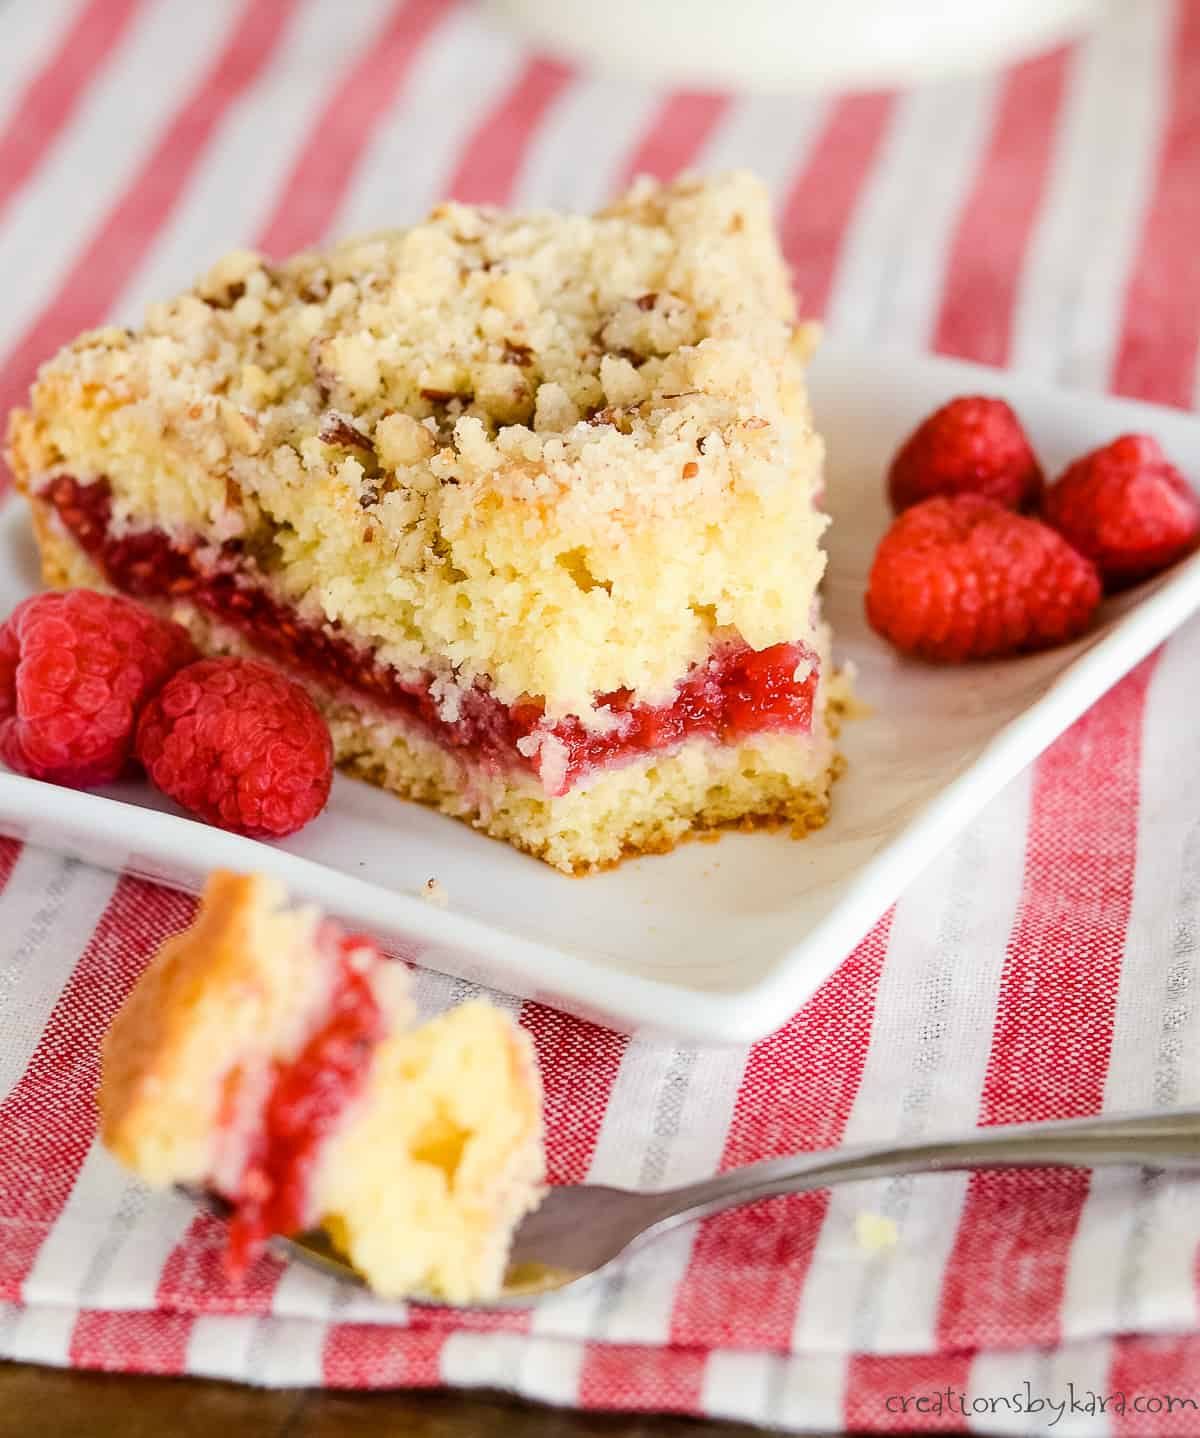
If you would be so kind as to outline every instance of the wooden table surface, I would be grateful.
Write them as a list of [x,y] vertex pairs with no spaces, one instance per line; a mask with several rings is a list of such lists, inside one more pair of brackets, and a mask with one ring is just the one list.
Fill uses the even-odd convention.
[[354,1438],[360,1435],[403,1435],[407,1438],[587,1438],[752,1438],[764,1431],[736,1424],[647,1415],[611,1415],[558,1410],[526,1404],[488,1393],[398,1391],[364,1394],[309,1390],[258,1390],[219,1382],[87,1373],[0,1362],[0,1438],[155,1438],[232,1438],[243,1433],[263,1438]]

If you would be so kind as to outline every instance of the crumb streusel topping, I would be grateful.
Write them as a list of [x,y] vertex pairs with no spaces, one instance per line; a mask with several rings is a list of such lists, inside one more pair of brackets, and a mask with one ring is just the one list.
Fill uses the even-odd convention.
[[116,522],[239,544],[260,575],[304,616],[337,620],[389,665],[443,674],[447,692],[485,678],[501,702],[543,697],[549,718],[572,713],[598,725],[595,697],[625,687],[649,704],[659,702],[727,629],[757,649],[810,636],[825,520],[814,507],[823,458],[802,385],[811,332],[796,322],[788,278],[772,234],[767,193],[750,175],[737,174],[712,181],[642,182],[600,216],[513,215],[447,203],[413,228],[367,236],[275,265],[244,251],[228,256],[185,295],[151,307],[142,332],[106,328],[84,336],[41,369],[30,410],[13,416],[11,455],[21,483],[35,492],[56,473],[109,479]]

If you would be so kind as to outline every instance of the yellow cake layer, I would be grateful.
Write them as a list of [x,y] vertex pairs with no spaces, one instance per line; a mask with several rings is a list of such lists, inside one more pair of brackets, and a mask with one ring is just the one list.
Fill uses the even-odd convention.
[[328,1144],[313,1186],[314,1210],[337,1246],[383,1297],[418,1294],[464,1304],[498,1293],[504,1276],[513,1228],[540,1196],[543,1177],[541,1091],[531,1040],[501,1008],[473,999],[412,1030],[392,1034],[375,1053],[365,1093],[346,1124]]

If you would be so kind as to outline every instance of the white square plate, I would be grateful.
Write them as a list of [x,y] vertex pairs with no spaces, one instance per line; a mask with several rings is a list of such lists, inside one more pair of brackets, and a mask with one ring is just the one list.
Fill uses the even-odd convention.
[[[1200,475],[1200,422],[1186,414],[1094,395],[1056,391],[992,370],[950,361],[828,347],[813,370],[814,404],[829,446],[830,567],[825,591],[839,655],[859,668],[858,693],[874,710],[843,731],[849,771],[836,788],[832,821],[800,844],[781,834],[725,835],[717,845],[687,844],[671,855],[630,861],[611,873],[574,881],[453,821],[339,776],[328,810],[304,832],[283,844],[256,843],[181,817],[142,783],[85,795],[0,772],[0,832],[194,891],[215,866],[273,871],[294,891],[375,933],[405,958],[622,1028],[717,1043],[753,1040],[782,1025],[833,970],[908,882],[977,811],[1094,700],[1200,605],[1200,555],[1103,607],[1097,627],[1072,646],[1013,661],[941,670],[902,660],[866,628],[861,599],[875,544],[888,522],[881,475],[897,443],[923,415],[956,393],[1003,394],[1017,407],[1050,474],[1078,454],[1132,428],[1152,432],[1188,475]],[[0,514],[0,614],[36,586],[36,569],[24,505],[10,502]],[[430,876],[445,886],[450,906],[440,911],[418,896]]]

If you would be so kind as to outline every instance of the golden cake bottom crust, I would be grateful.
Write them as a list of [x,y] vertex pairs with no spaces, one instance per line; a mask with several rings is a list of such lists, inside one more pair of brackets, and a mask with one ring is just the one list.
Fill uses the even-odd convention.
[[[468,763],[406,723],[368,711],[297,673],[330,725],[338,767],[402,798],[428,805],[539,858],[568,874],[581,875],[612,867],[631,855],[664,853],[690,837],[729,828],[789,827],[796,838],[822,826],[828,818],[831,785],[844,765],[833,744],[843,706],[838,678],[822,678],[813,736],[763,734],[735,747],[691,741],[668,755],[652,755],[599,774],[593,781],[556,798],[548,797],[532,775],[491,773]],[[111,588],[91,560],[61,528],[50,507],[34,499],[30,503],[46,583],[53,587]],[[256,649],[236,631],[185,600],[159,606],[187,628],[204,653],[254,655]],[[827,642],[821,655],[822,676],[831,675]]]

